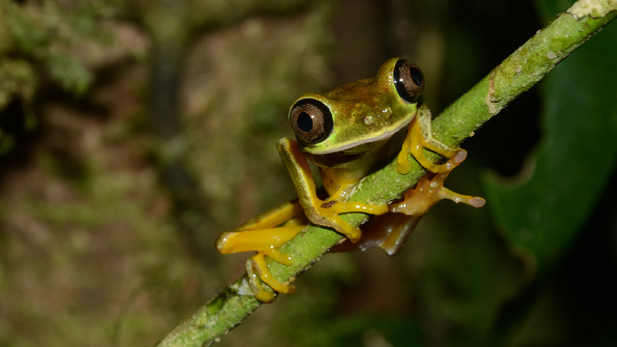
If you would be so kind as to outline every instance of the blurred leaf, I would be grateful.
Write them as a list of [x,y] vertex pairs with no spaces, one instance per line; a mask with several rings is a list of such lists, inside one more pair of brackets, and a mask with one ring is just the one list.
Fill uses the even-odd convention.
[[60,82],[65,89],[81,95],[90,84],[93,78],[91,71],[86,68],[82,63],[67,54],[60,52],[51,52],[47,58],[47,66],[51,77]]
[[617,142],[614,137],[617,132],[617,85],[606,78],[617,69],[617,25],[612,24],[563,62],[545,81],[543,92],[544,98],[543,123],[544,137],[540,145],[530,157],[526,167],[516,182],[503,182],[491,175],[485,179],[489,205],[512,248],[521,251],[531,270],[543,271],[550,267],[562,256],[574,239],[602,193],[617,158]]
[[48,44],[50,37],[53,32],[48,31],[50,28],[45,26],[47,20],[39,18],[34,19],[32,13],[22,10],[15,4],[8,3],[2,8],[7,13],[1,17],[6,17],[6,24],[11,35],[11,38],[15,45],[20,49],[27,52],[35,52]]
[[41,4],[29,4],[24,6],[3,2],[0,14],[0,20],[5,26],[0,34],[6,32],[0,43],[3,50],[26,58],[22,64],[36,65],[41,62],[45,63],[47,73],[67,90],[79,94],[83,93],[93,79],[92,73],[86,66],[84,44],[96,45],[112,42],[104,19],[110,15],[111,11],[108,5],[97,5],[89,3],[64,4],[53,1],[47,1]]
[[0,108],[4,108],[13,96],[18,95],[26,100],[31,100],[34,95],[35,89],[37,85],[37,77],[30,64],[22,60],[0,59]]

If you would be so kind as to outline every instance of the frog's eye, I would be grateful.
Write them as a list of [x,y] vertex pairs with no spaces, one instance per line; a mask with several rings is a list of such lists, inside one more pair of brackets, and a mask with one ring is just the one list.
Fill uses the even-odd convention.
[[333,126],[333,119],[332,114],[327,106],[318,100],[307,98],[296,102],[291,109],[289,119],[291,126],[298,140],[303,143],[312,144],[322,141],[330,134]]
[[393,73],[394,82],[397,92],[401,98],[409,102],[415,102],[420,94],[422,93],[424,86],[424,78],[422,72],[418,66],[403,59],[399,59],[395,65]]

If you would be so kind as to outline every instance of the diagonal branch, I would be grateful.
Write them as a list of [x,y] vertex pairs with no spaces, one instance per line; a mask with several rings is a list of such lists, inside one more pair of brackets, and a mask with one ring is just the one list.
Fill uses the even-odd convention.
[[[462,96],[433,121],[434,137],[453,147],[458,145],[519,95],[533,86],[573,51],[617,16],[617,0],[580,0],[545,28],[530,39],[494,69],[468,92]],[[196,312],[191,318],[174,329],[158,346],[169,346],[208,345],[238,324],[261,304],[253,297],[244,276],[225,289],[215,298]],[[307,269],[332,247],[342,240],[342,236],[331,230],[309,225],[296,237],[281,247],[281,251],[292,255],[295,263],[290,267],[273,262],[269,263],[271,271],[275,278],[283,281],[293,278]],[[365,178],[351,196],[351,200],[363,202],[382,203],[393,200],[415,183],[426,172],[413,160],[411,172],[403,176],[397,173],[394,162]],[[367,215],[351,212],[343,217],[352,224],[358,225],[365,221]]]

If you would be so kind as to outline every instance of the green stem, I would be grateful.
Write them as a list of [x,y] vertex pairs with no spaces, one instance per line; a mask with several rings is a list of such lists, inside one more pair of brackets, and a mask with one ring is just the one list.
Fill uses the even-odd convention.
[[[434,136],[450,146],[457,146],[516,97],[530,88],[540,80],[575,49],[617,16],[617,0],[580,0],[512,54],[470,90],[444,111],[433,123]],[[164,346],[188,346],[209,344],[238,324],[261,304],[253,297],[243,276],[170,333],[159,345]],[[283,282],[296,276],[307,269],[332,247],[342,240],[342,236],[331,230],[309,225],[296,237],[281,247],[281,251],[292,255],[294,263],[291,267],[272,262],[268,262],[273,276]],[[426,171],[413,160],[411,172],[406,175],[399,175],[393,163],[365,178],[350,198],[355,201],[381,203],[390,201],[415,184]],[[357,226],[366,220],[367,215],[351,212],[343,217],[349,222]]]

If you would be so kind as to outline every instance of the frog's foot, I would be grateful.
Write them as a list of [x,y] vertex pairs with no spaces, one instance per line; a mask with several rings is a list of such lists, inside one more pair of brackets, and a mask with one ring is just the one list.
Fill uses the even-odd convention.
[[451,148],[433,137],[431,124],[432,118],[430,111],[426,102],[423,101],[409,127],[408,133],[406,137],[401,150],[398,155],[397,162],[397,169],[401,174],[405,174],[409,172],[411,168],[410,162],[407,159],[410,152],[420,165],[429,171],[436,173],[441,173],[451,170],[444,164],[437,164],[428,159],[424,154],[422,150],[427,149],[441,155],[446,158],[452,158],[459,152],[459,148]]
[[[305,227],[306,222],[299,204],[297,202],[287,204],[268,212],[233,231],[226,232],[220,235],[216,243],[216,247],[220,253],[225,254],[253,251],[258,252],[246,262],[246,267],[250,286],[256,298],[263,302],[272,302],[276,296],[270,291],[266,291],[260,281],[264,282],[277,292],[286,293],[293,293],[294,287],[288,283],[281,283],[272,276],[265,260],[266,255],[282,265],[292,265],[293,262],[289,255],[281,253],[277,248],[290,240]],[[281,227],[274,226],[284,223]]]
[[362,234],[361,229],[350,224],[342,219],[339,215],[352,212],[359,212],[374,215],[380,215],[388,212],[388,204],[374,205],[356,202],[339,201],[347,194],[342,190],[337,192],[324,201],[317,198],[311,202],[313,206],[308,211],[305,209],[308,218],[314,223],[320,225],[334,228],[338,232],[346,236],[350,241],[354,243],[358,241]]
[[484,198],[458,194],[444,187],[443,184],[450,172],[466,158],[466,151],[460,148],[455,156],[442,165],[444,172],[437,173],[429,180],[428,174],[422,177],[418,182],[415,188],[410,189],[404,193],[404,199],[402,202],[390,205],[390,211],[415,216],[421,216],[436,203],[443,199],[448,199],[457,203],[461,202],[474,207],[482,207],[485,203]]
[[217,241],[217,248],[221,254],[226,254],[250,251],[257,251],[257,253],[246,262],[246,267],[249,280],[249,284],[256,298],[263,302],[272,302],[275,297],[271,292],[264,289],[260,281],[262,281],[272,288],[274,291],[282,293],[289,293],[293,292],[295,288],[288,283],[283,283],[277,280],[273,277],[265,260],[266,255],[278,263],[289,266],[293,264],[291,257],[278,251],[277,248],[290,240],[302,230],[306,225],[299,225],[284,226],[273,228],[250,230],[237,230],[223,233]]
[[272,288],[276,292],[285,294],[289,294],[295,292],[295,287],[288,282],[282,283],[275,279],[270,272],[263,252],[258,252],[248,260],[245,265],[249,281],[249,285],[255,297],[260,301],[266,303],[272,302],[276,298],[275,294],[270,291],[265,290],[262,285],[262,281]]

